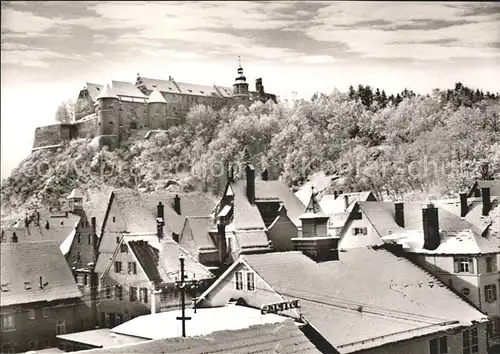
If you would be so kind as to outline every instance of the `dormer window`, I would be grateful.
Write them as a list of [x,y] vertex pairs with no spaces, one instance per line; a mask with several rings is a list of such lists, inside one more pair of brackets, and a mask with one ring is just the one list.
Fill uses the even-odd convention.
[[31,283],[29,282],[24,282],[24,286],[25,290],[30,290],[31,288]]

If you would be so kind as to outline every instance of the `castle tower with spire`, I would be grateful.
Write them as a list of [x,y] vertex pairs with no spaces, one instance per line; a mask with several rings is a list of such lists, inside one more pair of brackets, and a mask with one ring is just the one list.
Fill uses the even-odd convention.
[[108,146],[111,151],[119,146],[119,117],[120,101],[117,95],[114,93],[109,84],[107,84],[97,97],[95,103],[97,118],[97,131],[98,133],[93,142],[100,147]]
[[167,102],[161,93],[156,86],[155,86],[147,101],[147,126],[151,129],[167,129]]
[[238,75],[235,80],[235,82],[233,85],[233,98],[234,98],[241,103],[245,103],[248,102],[249,104],[249,86],[243,73],[243,69],[241,65],[241,59],[239,56],[238,61],[239,59]]

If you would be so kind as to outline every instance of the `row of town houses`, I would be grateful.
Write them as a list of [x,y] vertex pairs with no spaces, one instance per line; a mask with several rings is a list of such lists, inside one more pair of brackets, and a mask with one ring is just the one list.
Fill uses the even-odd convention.
[[269,179],[267,173],[247,164],[245,178],[236,181],[228,170],[225,192],[219,197],[200,192],[178,193],[159,192],[146,194],[131,190],[115,189],[108,195],[92,199],[78,189],[72,191],[63,210],[37,210],[2,231],[0,292],[1,332],[1,353],[34,351],[44,353],[77,351],[93,353],[352,353],[467,354],[495,352],[500,336],[499,277],[500,229],[500,181],[471,181],[471,188],[453,199],[416,202],[379,202],[371,191],[318,196],[313,190],[298,197],[283,181]]

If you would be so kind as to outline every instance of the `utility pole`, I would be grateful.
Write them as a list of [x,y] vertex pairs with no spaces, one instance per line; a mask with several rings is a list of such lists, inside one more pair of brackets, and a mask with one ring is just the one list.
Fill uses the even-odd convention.
[[185,280],[184,269],[184,258],[182,255],[179,257],[180,263],[180,281],[176,282],[181,291],[181,317],[176,317],[177,320],[181,320],[182,322],[182,337],[186,337],[186,332],[185,328],[186,320],[191,320],[191,317],[186,317],[185,314],[185,288],[186,284],[184,280]]

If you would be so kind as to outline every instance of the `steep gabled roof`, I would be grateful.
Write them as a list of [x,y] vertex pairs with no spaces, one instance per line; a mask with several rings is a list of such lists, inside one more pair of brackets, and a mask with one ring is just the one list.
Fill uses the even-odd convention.
[[[373,194],[369,190],[364,192],[352,193],[344,193],[337,196],[337,198],[333,195],[328,194],[323,196],[319,202],[320,205],[324,213],[328,215],[333,215],[349,213],[352,209],[355,203],[359,201],[362,202],[367,201],[373,197],[374,198]],[[348,206],[347,211],[345,208],[345,195],[348,199]]]
[[[287,211],[287,214],[296,227],[301,228],[301,223],[299,216],[304,212],[305,207],[295,195],[291,189],[283,181],[275,180],[266,181],[255,179],[255,197],[256,203],[263,202],[282,202]],[[248,200],[246,194],[246,180],[240,180],[230,184],[231,188],[234,193],[235,207],[235,219],[236,229],[253,228],[251,229],[265,228],[264,222],[256,205],[251,205]]]
[[160,339],[132,345],[126,345],[86,351],[80,353],[152,353],[213,354],[242,354],[273,353],[296,353],[313,354],[320,353],[297,327],[292,320],[287,320],[283,323],[254,325],[248,328],[233,330],[218,331],[207,335],[183,338]]
[[[491,196],[491,208],[490,215],[486,217],[482,215],[482,198],[468,198],[468,210],[464,220],[473,225],[473,231],[483,236],[485,232],[494,221],[491,215],[495,214],[495,209],[500,208],[500,196]],[[461,205],[459,199],[455,198],[455,199],[440,200],[434,201],[435,204],[460,218],[461,212]]]
[[394,233],[384,239],[396,239],[399,244],[403,245],[404,250],[408,252],[415,253],[457,255],[500,253],[500,240],[496,237],[482,237],[470,229],[466,230],[442,230],[440,233],[440,245],[434,250],[429,250],[424,248],[424,235],[422,230],[411,230]]
[[103,85],[99,84],[91,83],[87,82],[86,84],[86,88],[93,102],[94,101],[95,102],[96,101],[99,94],[103,87]]
[[100,99],[110,98],[119,99],[119,98],[109,84],[106,84],[102,90],[100,92],[96,99],[96,101]]
[[[184,229],[182,235],[189,228],[193,239],[199,251],[215,251],[217,250],[216,246],[213,241],[209,234],[210,230],[214,227],[214,219],[209,216],[187,216],[185,222]],[[182,243],[182,239],[180,242]]]
[[198,85],[180,82],[172,80],[166,80],[149,78],[141,77],[140,79],[147,90],[153,91],[155,85],[162,93],[170,93],[190,95],[204,96],[215,97],[230,97],[231,89],[213,85],[214,86]]
[[129,241],[128,244],[129,247],[150,281],[157,283],[161,283],[161,277],[158,271],[158,266],[159,250],[151,246],[147,241],[141,240],[135,241]]
[[[0,298],[0,306],[17,305],[41,301],[50,301],[75,298],[79,298],[81,294],[76,285],[75,281],[68,265],[58,246],[57,242],[53,241],[18,243],[2,244],[1,251],[0,283],[1,287]],[[40,288],[40,276],[42,283],[42,288]]]
[[[111,86],[114,92],[117,95],[122,99],[123,98],[122,96],[126,97],[137,98],[145,100],[148,98],[131,82],[119,81],[113,80],[112,82],[112,86]],[[140,101],[143,102],[145,101]]]
[[179,256],[184,256],[185,273],[188,279],[194,278],[200,280],[213,278],[213,274],[204,266],[195,260],[190,254],[171,239],[166,238],[161,242],[161,246],[159,254],[158,269],[160,275],[164,283],[171,283],[177,280],[180,275],[179,271],[180,265]]
[[82,191],[78,188],[74,188],[70,194],[65,198],[70,199],[74,199],[76,198],[83,199],[83,195]]
[[470,197],[474,195],[474,190],[477,188],[481,189],[482,188],[490,188],[490,195],[493,196],[500,196],[500,180],[476,180],[473,185],[469,191],[468,196]]
[[470,326],[474,321],[483,322],[487,321],[487,316],[473,308],[444,286],[439,280],[404,258],[398,258],[386,250],[380,249],[359,248],[340,253],[340,260],[320,263],[316,263],[299,252],[286,252],[255,255],[245,255],[241,257],[257,274],[279,294],[286,299],[299,299],[301,306],[300,311],[306,320],[328,340],[341,353],[349,353],[410,339],[418,336],[442,332],[448,329]]
[[[155,234],[147,233],[145,234],[127,234],[123,236],[112,255],[106,255],[99,258],[97,267],[102,276],[110,269],[116,256],[120,251],[121,246],[124,242],[131,249],[132,253],[149,280],[158,284],[163,283],[172,283],[178,280],[180,265],[179,256],[183,256],[185,260],[185,271],[188,278],[193,278],[193,273],[195,278],[199,280],[212,278],[213,274],[205,267],[199,263],[185,250],[169,237],[166,237],[160,241]],[[99,259],[103,263],[99,265]],[[102,264],[106,265],[102,270]]]
[[[64,211],[59,212],[40,209],[38,212],[40,216],[40,220],[38,221],[36,216],[30,217],[29,220],[28,226],[26,226],[25,221],[21,220],[13,227],[3,229],[5,232],[4,236],[7,242],[11,242],[14,231],[20,243],[39,241],[56,241],[60,247],[72,234],[81,219],[79,215],[64,212]],[[48,221],[49,229],[45,228]]]
[[151,94],[150,95],[147,101],[149,103],[167,103],[161,92],[155,87]]

